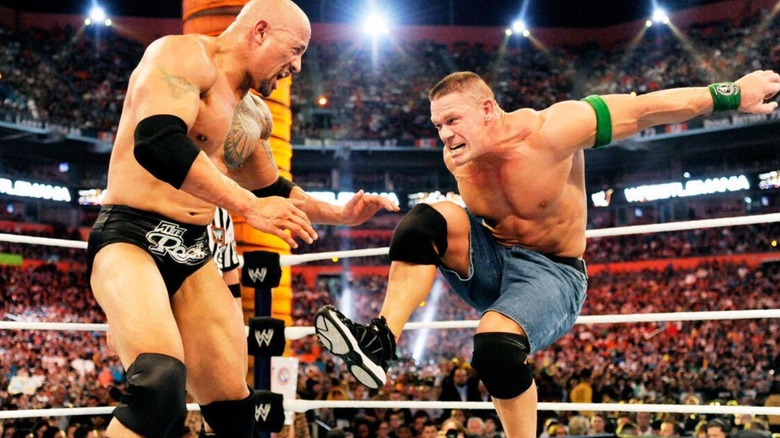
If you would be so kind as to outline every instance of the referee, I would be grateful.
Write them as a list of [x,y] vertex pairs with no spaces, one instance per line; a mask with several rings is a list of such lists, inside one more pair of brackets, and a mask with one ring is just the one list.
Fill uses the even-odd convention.
[[209,246],[213,255],[213,259],[217,266],[224,280],[235,298],[239,308],[242,308],[239,269],[240,264],[237,251],[236,244],[233,220],[228,211],[220,207],[216,207],[214,218],[209,227]]

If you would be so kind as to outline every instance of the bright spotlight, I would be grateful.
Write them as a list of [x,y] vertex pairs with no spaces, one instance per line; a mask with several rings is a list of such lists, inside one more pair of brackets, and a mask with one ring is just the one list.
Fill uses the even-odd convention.
[[93,24],[102,24],[106,26],[111,26],[113,23],[111,19],[107,17],[104,9],[98,6],[95,6],[89,11],[88,16],[84,21],[85,25],[89,26]]
[[105,11],[101,7],[95,6],[90,10],[89,14],[89,18],[94,22],[101,22],[105,21],[106,17]]
[[375,35],[388,34],[389,32],[388,26],[386,20],[381,16],[377,14],[371,14],[366,20],[364,24],[363,28],[366,33],[370,35]]
[[508,37],[514,34],[518,34],[527,37],[530,35],[530,31],[526,25],[522,20],[515,20],[511,25],[511,27],[505,30],[505,33]]
[[652,27],[653,23],[653,21],[649,19],[645,21],[645,27],[648,28]]
[[523,21],[519,20],[516,21],[512,23],[512,28],[513,32],[520,33],[522,33],[527,30],[527,26],[526,25]]
[[653,13],[652,17],[652,21],[656,23],[660,23],[667,24],[669,23],[669,18],[667,14],[663,9],[657,8]]

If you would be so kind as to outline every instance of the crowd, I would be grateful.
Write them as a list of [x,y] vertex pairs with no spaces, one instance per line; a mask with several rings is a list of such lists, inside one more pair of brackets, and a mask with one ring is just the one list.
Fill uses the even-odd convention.
[[[588,385],[589,401],[639,403],[733,403],[761,406],[777,388],[777,374],[780,370],[780,325],[772,319],[670,323],[580,325],[550,348],[531,356],[541,401],[559,402],[574,401],[577,387]],[[2,410],[70,406],[109,406],[115,404],[123,390],[123,370],[102,333],[31,331],[7,331],[0,340],[0,406]],[[776,286],[780,280],[780,269],[772,263],[756,267],[712,259],[694,268],[596,274],[591,279],[584,315],[779,308]],[[390,384],[370,394],[353,381],[341,363],[321,351],[314,336],[290,343],[294,355],[305,359],[299,381],[300,397],[315,399],[335,398],[425,400],[447,399],[456,372],[464,375],[472,387],[469,397],[482,401],[487,396],[468,364],[471,330],[408,331],[399,341],[402,360],[392,367]],[[71,264],[68,271],[47,262],[38,266],[3,266],[0,270],[0,313],[7,319],[22,321],[104,322],[105,318],[91,295],[82,264]],[[342,276],[343,289],[350,292],[336,297],[324,282],[309,284],[299,275],[293,275],[293,325],[312,325],[313,309],[338,300],[361,321],[377,315],[386,284],[385,276]],[[644,236],[608,238],[612,246],[604,252],[622,252],[637,260],[648,250],[625,250],[646,245],[676,248],[685,240],[691,248],[687,254],[722,255],[733,251],[716,243],[733,235],[735,244],[771,239],[773,227],[761,225]],[[313,429],[343,429],[357,436],[365,424],[369,436],[382,436],[378,429],[386,418],[395,437],[403,435],[399,428],[407,427],[414,437],[428,419],[439,429],[453,413],[433,410],[397,419],[385,411],[318,410],[307,413]],[[443,282],[413,317],[414,321],[443,320],[476,320],[478,315],[450,292]],[[99,430],[106,419],[100,415],[81,418],[55,418],[46,420],[46,427],[63,431],[76,424]],[[539,416],[575,436],[577,418],[591,413],[550,413]],[[3,421],[7,436],[20,436],[7,431],[45,427],[40,420]],[[460,412],[464,432],[468,424],[496,422],[482,411]],[[673,417],[681,433],[691,434],[704,416]],[[605,413],[603,418],[614,432],[618,426],[619,413]],[[653,414],[650,418],[657,428],[666,416]]]
[[[488,49],[478,44],[462,43],[449,47],[435,42],[386,44],[376,55],[372,46],[358,42],[312,46],[307,66],[293,90],[294,113],[297,118],[292,136],[299,139],[312,138],[394,140],[407,145],[414,139],[437,137],[425,113],[428,107],[426,92],[435,80],[454,70],[470,70],[489,78],[502,108],[526,107],[540,109],[554,102],[595,93],[642,93],[664,88],[705,84],[720,80],[724,77],[736,77],[743,71],[771,67],[780,59],[780,48],[777,44],[778,28],[763,21],[770,14],[761,14],[735,27],[720,23],[709,23],[686,29],[685,39],[680,39],[668,30],[650,31],[634,46],[623,45],[610,51],[587,44],[578,47],[542,48],[526,42],[507,46],[506,50]],[[327,96],[329,103],[325,108],[312,107],[319,96]],[[310,117],[310,114],[329,114],[324,124],[323,117]]]
[[38,29],[20,32],[0,28],[0,63],[4,65],[3,80],[0,86],[0,107],[6,114],[6,120],[33,124],[38,127],[47,126],[65,133],[78,133],[86,130],[113,132],[118,122],[130,73],[142,54],[143,48],[141,44],[123,37],[110,28],[88,27],[81,31],[66,26],[52,30]]
[[[777,65],[780,60],[779,30],[756,17],[735,27],[712,23],[686,30],[690,47],[666,32],[649,35],[629,50],[602,51],[590,46],[541,50],[525,43],[513,44],[500,54],[475,44],[405,43],[370,62],[370,50],[347,43],[312,46],[293,91],[294,139],[319,138],[374,140],[401,144],[435,136],[427,116],[429,82],[454,69],[474,70],[490,78],[502,106],[541,108],[559,100],[595,93],[646,91],[737,77],[742,71]],[[780,323],[773,319],[661,323],[578,325],[557,343],[531,357],[541,402],[707,403],[762,405],[780,396]],[[0,114],[5,120],[73,130],[114,131],[131,67],[141,56],[142,47],[110,30],[81,32],[66,28],[49,31],[0,31],[0,64],[5,66],[0,87]],[[66,332],[15,330],[0,336],[0,410],[76,406],[109,406],[117,403],[124,389],[124,371],[102,332]],[[758,266],[713,259],[692,268],[600,273],[592,276],[583,315],[780,308],[780,270],[773,264]],[[294,355],[312,359],[301,367],[298,396],[309,399],[486,400],[486,392],[468,364],[472,330],[406,332],[398,343],[402,358],[392,369],[388,385],[370,394],[309,337],[289,343]],[[0,265],[0,313],[5,320],[102,323],[106,320],[90,292],[80,250],[2,243],[0,251],[38,262],[20,266]],[[591,239],[585,258],[590,264],[776,252],[779,225],[767,224]],[[495,418],[483,411],[319,409],[298,417],[294,435],[304,438],[314,432],[336,437],[339,431],[362,437],[421,437],[432,428],[448,437],[500,437]],[[548,412],[540,416],[540,436],[662,433],[670,422],[672,432],[702,438],[714,416],[629,415],[622,412]],[[295,325],[312,325],[313,309],[338,301],[362,322],[378,314],[386,286],[385,277],[350,275],[342,275],[338,297],[324,280],[311,284],[295,274],[292,316]],[[0,438],[65,436],[99,437],[107,422],[105,415],[0,421]],[[335,227],[321,228],[321,239],[306,252],[387,246],[396,217],[382,216],[380,232],[349,235]],[[451,293],[445,284],[438,284],[428,301],[413,315],[413,321],[476,320],[480,316]],[[720,417],[726,428],[778,429],[777,420],[760,417]],[[39,234],[46,237],[77,238],[75,230],[51,229]],[[387,264],[385,257],[349,260],[349,264]],[[3,166],[2,172],[26,174],[29,170]],[[313,104],[320,95],[329,97],[325,109]],[[187,421],[191,434],[198,428],[197,416]],[[12,226],[2,232],[20,232]],[[43,173],[57,175],[54,167]]]
[[[766,10],[736,25],[712,22],[687,27],[684,40],[667,28],[651,28],[634,44],[619,44],[609,50],[585,42],[577,47],[539,47],[526,40],[512,40],[502,50],[465,41],[449,46],[432,41],[387,43],[377,47],[358,41],[321,44],[313,43],[307,52],[305,66],[292,91],[293,143],[304,144],[307,139],[354,140],[389,145],[412,145],[416,139],[437,138],[428,118],[427,92],[433,81],[454,70],[472,70],[490,79],[502,107],[543,108],[557,101],[597,93],[649,92],[661,88],[704,84],[735,77],[751,70],[771,67],[780,61],[779,29],[765,20],[772,17]],[[0,86],[0,109],[8,121],[75,130],[114,132],[132,67],[140,59],[143,47],[112,28],[89,27],[77,32],[68,26],[51,30],[40,29],[17,31],[0,28],[0,64],[6,66]],[[316,103],[322,95],[329,100],[323,107]]]

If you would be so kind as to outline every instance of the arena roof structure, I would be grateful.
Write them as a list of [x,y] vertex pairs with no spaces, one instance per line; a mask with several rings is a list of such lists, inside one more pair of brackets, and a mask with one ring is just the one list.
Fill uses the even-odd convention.
[[[452,0],[440,1],[418,0],[389,0],[382,3],[382,10],[393,16],[397,24],[410,25],[509,26],[515,19],[522,18],[532,27],[602,27],[650,17],[656,5],[671,13],[693,7],[716,3],[723,0],[673,0],[661,1],[591,0],[584,2],[573,2],[569,0],[493,0],[487,3],[471,0]],[[99,2],[109,14],[117,16],[158,17],[174,18],[182,15],[182,0],[103,0]],[[332,22],[341,23],[351,21],[364,12],[364,6],[371,3],[364,0],[295,0],[314,22]],[[32,2],[21,0],[1,0],[0,6],[7,6],[21,11],[72,14],[84,13],[89,9],[90,1],[67,2],[46,0]]]

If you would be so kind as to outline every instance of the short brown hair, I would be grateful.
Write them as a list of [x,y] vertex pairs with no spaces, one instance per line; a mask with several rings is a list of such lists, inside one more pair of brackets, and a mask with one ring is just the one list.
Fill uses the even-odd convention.
[[478,74],[468,71],[463,71],[450,74],[442,79],[429,90],[428,97],[431,102],[437,98],[453,93],[476,87],[482,91],[487,93],[486,97],[494,99],[494,95],[492,91],[485,81]]

